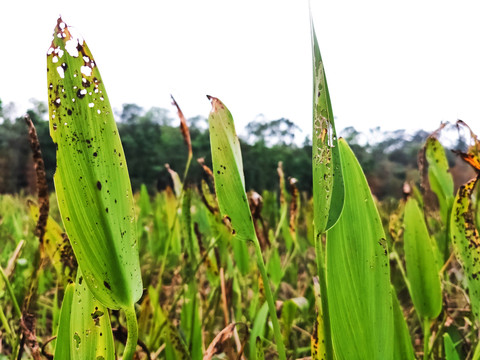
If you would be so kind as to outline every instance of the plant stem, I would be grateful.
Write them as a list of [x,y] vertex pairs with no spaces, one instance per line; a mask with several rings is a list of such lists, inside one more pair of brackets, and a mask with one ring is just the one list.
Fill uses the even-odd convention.
[[270,316],[273,326],[275,340],[279,357],[280,360],[286,360],[286,356],[285,349],[281,332],[276,312],[276,309],[267,274],[259,242],[256,235],[253,241],[254,244],[258,267],[261,274],[264,285],[265,293],[266,300],[268,305]]
[[4,281],[8,292],[11,298],[16,315],[20,318],[22,317],[22,313],[20,309],[19,305],[17,301],[11,285],[2,267],[0,265],[0,274]]
[[424,360],[428,360],[429,358],[429,354],[430,348],[429,348],[430,328],[430,321],[428,318],[424,318],[423,321],[424,341],[424,354],[423,358]]
[[332,342],[328,300],[327,291],[326,281],[325,264],[325,258],[323,248],[322,239],[322,235],[320,232],[315,238],[315,248],[316,252],[317,268],[319,280],[321,299],[322,308],[321,310],[323,319],[324,329],[326,360],[333,360],[333,347]]
[[125,313],[126,317],[128,336],[127,334],[127,339],[123,356],[123,360],[132,360],[135,353],[138,337],[138,328],[137,321],[134,304],[130,304],[132,305],[123,309]]
[[0,322],[3,326],[8,336],[11,336],[12,334],[12,332],[8,323],[8,321],[6,317],[2,307],[0,307]]

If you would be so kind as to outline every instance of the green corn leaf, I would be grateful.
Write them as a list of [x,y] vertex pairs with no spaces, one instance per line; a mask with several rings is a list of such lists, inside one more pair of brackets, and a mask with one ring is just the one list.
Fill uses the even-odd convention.
[[425,149],[425,155],[429,166],[428,171],[429,180],[432,191],[436,194],[439,202],[441,217],[444,224],[447,225],[449,219],[454,197],[454,187],[452,175],[449,171],[448,161],[446,157],[444,148],[437,139],[433,137],[429,137],[426,142]]
[[442,307],[442,302],[441,285],[438,268],[436,260],[438,251],[434,242],[430,236],[424,218],[423,213],[420,209],[415,199],[409,198],[406,204],[404,214],[404,238],[405,258],[407,275],[410,285],[411,296],[416,310],[421,318],[435,319],[439,314]]
[[333,304],[329,308],[334,351],[337,359],[379,359],[383,360],[392,359],[393,337],[393,323],[392,298],[390,284],[390,270],[384,230],[365,177],[355,156],[344,140],[340,139],[339,143],[345,187],[345,202],[343,211],[337,223],[327,234],[327,253],[326,274],[329,304]]
[[73,296],[70,329],[70,334],[72,354],[72,360],[94,359],[115,360],[115,350],[108,309],[95,299],[85,280],[79,267],[75,286],[75,291]]
[[332,109],[325,73],[312,19],[311,20],[311,32],[313,52],[313,66],[314,72],[313,95],[313,125],[312,158],[313,170],[313,195],[315,207],[314,220],[317,231],[323,233],[334,225],[341,214],[344,202],[345,192],[339,150]]
[[142,284],[137,246],[134,206],[129,177],[123,149],[103,82],[93,57],[85,42],[81,42],[73,37],[67,25],[59,18],[47,57],[50,133],[57,148],[57,167],[54,179],[61,216],[77,259],[84,272],[84,278],[97,299],[110,308],[129,307],[141,297]]
[[460,360],[460,358],[455,348],[455,346],[449,334],[444,332],[443,337],[444,341],[445,359],[448,360]]
[[403,315],[402,309],[398,301],[395,291],[392,285],[392,300],[394,323],[394,345],[393,350],[394,360],[415,360],[415,355],[414,350],[411,339],[408,329],[407,324]]
[[461,263],[466,276],[472,311],[477,320],[480,320],[480,238],[478,230],[475,226],[473,206],[472,205],[472,196],[478,177],[460,187],[455,198],[452,210],[450,229],[456,257]]
[[59,323],[58,327],[56,344],[54,356],[54,360],[56,359],[63,360],[71,358],[71,337],[70,329],[72,309],[72,304],[75,287],[75,284],[69,284],[66,288],[62,304]]
[[209,122],[210,138],[215,188],[222,217],[226,218],[230,221],[232,229],[232,234],[237,238],[243,240],[253,240],[256,236],[245,190],[245,185],[240,145],[239,140],[236,134],[232,115],[222,102],[218,99],[213,97],[209,97],[212,104],[212,109],[209,116]]

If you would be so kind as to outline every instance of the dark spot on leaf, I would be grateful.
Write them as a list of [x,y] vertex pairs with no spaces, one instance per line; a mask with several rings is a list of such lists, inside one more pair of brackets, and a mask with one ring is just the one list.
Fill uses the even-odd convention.
[[80,276],[79,281],[79,285],[81,285],[83,281],[83,276]]
[[104,285],[107,289],[111,290],[111,288],[108,282],[104,281]]
[[98,190],[101,190],[102,186],[100,181],[97,181],[97,186]]
[[93,155],[95,157],[97,157],[97,152],[94,152]]

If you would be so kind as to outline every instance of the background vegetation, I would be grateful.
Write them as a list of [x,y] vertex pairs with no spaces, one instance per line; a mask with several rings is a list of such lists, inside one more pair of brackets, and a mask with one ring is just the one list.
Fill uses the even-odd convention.
[[[133,190],[137,192],[144,183],[150,192],[163,189],[172,182],[164,165],[168,162],[177,173],[183,173],[188,153],[178,128],[178,121],[167,109],[153,108],[146,110],[135,104],[124,104],[122,110],[117,113],[116,119],[128,164]],[[246,189],[278,191],[278,180],[273,176],[264,176],[265,173],[275,174],[278,162],[282,160],[285,174],[298,180],[298,189],[308,194],[312,194],[311,138],[297,139],[294,135],[298,128],[290,120],[282,118],[273,121],[255,120],[246,125],[245,132],[249,135],[240,140],[244,160]],[[364,134],[350,127],[340,132],[350,145],[362,166],[373,194],[380,200],[388,198],[399,199],[402,195],[402,185],[404,181],[418,180],[417,155],[428,135],[428,131],[420,130],[412,134],[404,130],[384,131],[378,128]],[[23,117],[15,118],[11,114],[12,103],[3,109],[0,99],[0,117],[3,121],[0,125],[0,193],[35,192],[35,181],[28,141],[28,131]],[[28,113],[36,127],[43,153],[50,188],[53,192],[53,176],[55,169],[55,147],[49,135],[48,121],[44,120],[48,110],[46,104],[32,100],[32,106]],[[196,158],[204,158],[207,165],[211,167],[211,158],[207,119],[198,116],[188,119],[193,146]],[[452,154],[447,153],[457,187],[468,180],[468,168]],[[188,181],[198,184],[204,175],[200,166],[194,163],[190,170]],[[460,139],[456,148],[465,148]],[[302,129],[304,133],[309,133],[310,129]]]

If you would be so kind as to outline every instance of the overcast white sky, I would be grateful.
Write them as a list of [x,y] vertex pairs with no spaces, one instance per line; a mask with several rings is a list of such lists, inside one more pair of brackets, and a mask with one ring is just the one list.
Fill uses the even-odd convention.
[[[24,111],[29,99],[47,100],[46,54],[59,13],[65,22],[82,34],[96,59],[113,107],[120,110],[122,103],[133,102],[147,109],[153,105],[171,109],[169,93],[174,95],[187,117],[199,115],[207,117],[211,106],[204,95],[209,94],[220,98],[232,112],[239,129],[260,114],[271,120],[286,117],[304,129],[302,137],[311,133],[311,96],[312,77],[308,1],[254,0],[230,1],[225,0],[125,1],[27,1],[17,0],[4,3],[0,15],[0,97],[5,104],[12,101],[19,104],[18,112]],[[343,0],[327,1],[311,0],[315,24],[328,79],[337,128],[352,126],[362,130],[380,126],[385,129],[407,128],[433,130],[443,121],[465,120],[480,134],[480,3],[476,1],[376,0]]]

